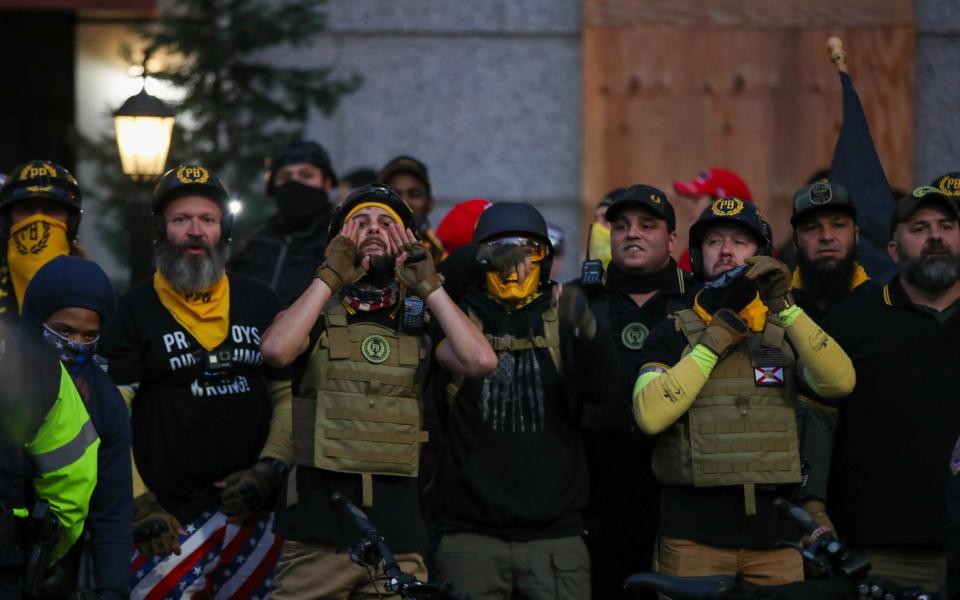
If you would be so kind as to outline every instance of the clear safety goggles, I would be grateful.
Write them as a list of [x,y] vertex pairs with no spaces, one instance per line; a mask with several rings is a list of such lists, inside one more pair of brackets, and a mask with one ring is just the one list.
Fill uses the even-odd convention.
[[546,257],[546,244],[534,239],[522,236],[511,236],[485,242],[482,243],[488,247],[495,248],[507,245],[518,246],[522,248],[534,261],[541,260]]

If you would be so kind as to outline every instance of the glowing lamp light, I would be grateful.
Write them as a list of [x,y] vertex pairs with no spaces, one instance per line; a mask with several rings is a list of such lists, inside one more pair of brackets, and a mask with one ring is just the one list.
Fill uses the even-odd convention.
[[243,208],[243,204],[240,200],[236,199],[231,199],[228,203],[228,209],[231,214],[235,216],[242,212]]
[[135,181],[148,181],[163,175],[170,146],[173,127],[175,119],[173,110],[159,99],[142,90],[137,94],[128,98],[114,114],[114,120],[118,147],[121,158],[123,172],[128,175]]

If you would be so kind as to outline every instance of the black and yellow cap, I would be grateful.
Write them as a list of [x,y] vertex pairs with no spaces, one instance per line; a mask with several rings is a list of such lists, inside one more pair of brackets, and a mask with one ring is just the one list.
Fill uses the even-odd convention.
[[156,215],[161,215],[168,204],[174,199],[187,195],[193,194],[205,197],[217,203],[225,215],[227,212],[228,192],[221,180],[204,167],[197,165],[181,165],[167,171],[160,179],[155,188],[152,200],[152,212]]
[[349,194],[346,199],[333,210],[330,221],[329,230],[330,240],[339,233],[348,217],[365,205],[380,205],[400,221],[405,228],[414,229],[413,211],[394,190],[387,186],[380,184],[371,184],[356,189]]
[[77,180],[66,168],[47,160],[34,160],[17,166],[12,170],[0,191],[0,208],[5,208],[17,202],[30,199],[49,199],[63,204],[77,212],[81,209],[82,198]]
[[938,190],[945,195],[952,198],[960,197],[960,172],[950,172],[936,178],[930,185]]
[[636,207],[644,209],[649,212],[666,221],[669,231],[674,231],[676,226],[675,212],[663,191],[652,186],[643,184],[639,184],[615,191],[611,197],[611,201],[605,212],[606,221],[612,221],[620,211],[628,207]]
[[899,224],[907,221],[917,210],[926,205],[940,206],[950,216],[954,219],[960,220],[960,211],[954,198],[950,197],[937,187],[929,186],[922,186],[913,190],[912,194],[905,194],[898,198],[895,204],[894,216],[891,225],[891,235]]

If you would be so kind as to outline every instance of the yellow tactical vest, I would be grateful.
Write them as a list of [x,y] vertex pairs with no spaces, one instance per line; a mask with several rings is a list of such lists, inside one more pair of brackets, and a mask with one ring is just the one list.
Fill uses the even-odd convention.
[[427,441],[427,433],[421,430],[421,366],[424,362],[426,350],[421,336],[405,334],[372,322],[348,324],[345,309],[339,304],[325,311],[326,329],[312,350],[293,407],[294,464],[301,466],[362,475],[364,504],[372,504],[372,475],[418,476],[420,443]]
[[[784,326],[777,317],[769,315],[763,332],[751,334],[750,339],[737,345],[730,354],[720,360],[687,413],[659,436],[654,449],[652,467],[657,478],[666,485],[692,485],[699,487],[744,485],[746,514],[756,514],[754,485],[776,485],[800,482],[800,457],[795,411],[796,398],[795,355],[786,340]],[[687,309],[675,313],[676,328],[689,340],[684,355],[690,352],[706,326],[694,311]],[[783,381],[778,385],[758,385],[757,377],[772,382]],[[783,366],[779,373],[770,364]]]

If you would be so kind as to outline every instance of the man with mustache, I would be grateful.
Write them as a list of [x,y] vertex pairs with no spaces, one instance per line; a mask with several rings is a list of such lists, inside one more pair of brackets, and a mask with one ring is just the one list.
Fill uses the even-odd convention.
[[884,576],[904,585],[922,585],[930,592],[941,591],[945,577],[944,532],[947,524],[944,458],[950,455],[960,424],[960,404],[955,399],[960,380],[960,366],[955,353],[960,340],[960,227],[956,203],[937,188],[924,186],[897,200],[888,251],[900,273],[881,289],[861,294],[835,307],[823,323],[849,354],[857,371],[857,386],[841,405],[829,499],[831,513],[844,539],[855,549],[865,552],[873,564],[872,574]]
[[415,236],[413,211],[391,188],[373,184],[353,191],[331,216],[331,240],[313,283],[267,330],[261,347],[266,361],[278,367],[294,365],[296,389],[293,411],[293,467],[282,495],[278,530],[285,539],[272,594],[274,599],[377,597],[385,593],[381,580],[371,581],[373,573],[352,562],[342,548],[359,542],[360,533],[330,500],[333,493],[340,493],[365,510],[394,553],[401,569],[425,582],[427,574],[423,559],[424,533],[420,517],[418,476],[420,444],[427,439],[422,430],[422,384],[434,359],[446,370],[468,376],[484,376],[496,367],[496,356],[480,331],[447,295],[429,254]]
[[[858,230],[856,209],[846,189],[837,183],[821,180],[808,185],[796,192],[793,199],[793,240],[798,265],[793,274],[792,293],[796,302],[815,322],[820,323],[837,304],[848,298],[871,293],[878,288],[857,261]],[[800,394],[797,408],[798,422],[806,479],[800,495],[805,507],[821,525],[832,528],[825,504],[838,407],[829,401],[809,394]]]
[[776,496],[789,495],[801,479],[799,442],[795,414],[798,391],[809,390],[825,398],[843,397],[853,389],[855,378],[851,363],[839,345],[826,335],[792,300],[789,268],[770,256],[773,244],[769,223],[757,207],[738,198],[722,198],[712,202],[690,229],[690,256],[695,276],[705,283],[690,309],[678,311],[655,327],[645,343],[633,399],[634,414],[641,431],[658,437],[653,453],[653,472],[664,486],[658,552],[659,572],[679,576],[733,575],[751,584],[769,585],[803,580],[802,559],[793,548],[777,548],[779,542],[795,538],[793,526],[772,504]]
[[262,281],[275,290],[283,302],[293,301],[312,281],[316,264],[321,261],[327,241],[327,232],[330,215],[334,205],[330,198],[331,191],[339,184],[327,150],[315,142],[300,140],[280,146],[267,160],[265,173],[266,193],[276,204],[277,212],[252,234],[250,238],[230,261],[230,270]]
[[103,336],[102,355],[108,360],[110,376],[130,402],[133,435],[134,477],[133,536],[137,551],[131,562],[131,597],[164,596],[172,590],[202,592],[225,598],[246,589],[245,594],[266,595],[281,542],[273,533],[271,502],[290,461],[289,418],[291,407],[290,380],[288,373],[265,365],[259,349],[261,336],[280,308],[277,296],[263,283],[224,271],[231,226],[227,191],[217,177],[202,166],[184,165],[167,172],[156,185],[152,205],[157,238],[155,249],[156,273],[120,298],[116,315]]
[[598,322],[604,323],[616,347],[619,367],[616,393],[601,404],[584,404],[584,443],[590,470],[591,500],[585,515],[586,539],[591,557],[591,578],[594,598],[626,597],[621,585],[627,575],[650,568],[659,522],[660,486],[650,469],[653,439],[637,431],[630,411],[633,387],[646,338],[655,325],[672,313],[690,305],[697,287],[691,276],[681,271],[671,256],[676,238],[674,209],[663,192],[651,186],[639,184],[612,193],[600,217],[610,226],[608,249],[612,256],[600,285],[583,285],[582,280],[571,283],[584,289]]

